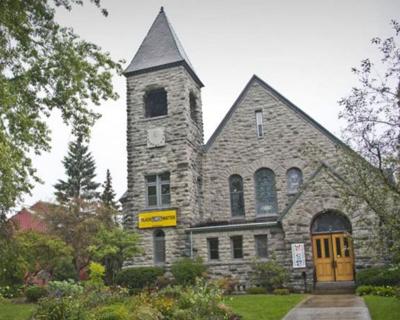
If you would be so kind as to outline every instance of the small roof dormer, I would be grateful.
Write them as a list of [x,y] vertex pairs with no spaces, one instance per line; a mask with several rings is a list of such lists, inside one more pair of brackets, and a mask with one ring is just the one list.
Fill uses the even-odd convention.
[[133,75],[176,66],[180,65],[184,66],[198,84],[202,87],[202,83],[195,73],[188,57],[184,50],[165,13],[163,7],[161,7],[160,11],[134,57],[124,73],[125,76]]

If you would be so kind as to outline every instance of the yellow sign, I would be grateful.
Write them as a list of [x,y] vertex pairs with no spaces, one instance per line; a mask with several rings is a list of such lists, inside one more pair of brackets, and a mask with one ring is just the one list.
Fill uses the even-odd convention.
[[138,225],[139,229],[151,228],[164,227],[169,227],[176,226],[177,222],[176,221],[176,210],[165,210],[161,211],[155,211],[139,213],[138,220],[139,218]]

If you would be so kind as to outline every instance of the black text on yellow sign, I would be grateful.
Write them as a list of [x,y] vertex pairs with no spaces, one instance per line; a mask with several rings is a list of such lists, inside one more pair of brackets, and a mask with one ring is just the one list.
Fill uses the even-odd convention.
[[139,214],[138,219],[138,225],[139,229],[151,228],[164,227],[169,227],[176,226],[176,210],[165,210],[161,211],[157,211],[145,212]]

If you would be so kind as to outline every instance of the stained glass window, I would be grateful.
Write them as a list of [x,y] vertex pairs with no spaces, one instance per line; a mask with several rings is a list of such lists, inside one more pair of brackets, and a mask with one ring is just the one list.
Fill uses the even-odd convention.
[[345,231],[351,233],[351,226],[350,222],[345,215],[334,211],[328,211],[317,216],[312,225],[311,230],[313,233],[332,232],[340,231],[341,232]]
[[290,168],[287,172],[287,193],[290,194],[296,194],[299,190],[302,183],[303,178],[302,177],[302,172],[300,169],[296,168]]
[[232,216],[236,217],[237,216],[245,216],[244,205],[243,183],[242,177],[239,175],[233,175],[229,178],[230,190],[231,210]]
[[256,171],[255,176],[256,202],[256,214],[261,215],[276,214],[278,210],[277,205],[277,199],[275,179],[275,175],[273,171],[267,168],[263,168]]

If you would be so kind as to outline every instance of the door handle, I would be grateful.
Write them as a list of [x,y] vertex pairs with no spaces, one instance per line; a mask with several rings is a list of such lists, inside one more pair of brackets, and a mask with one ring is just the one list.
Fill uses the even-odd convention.
[[337,267],[337,263],[334,259],[334,261],[332,261],[332,266],[335,270]]

